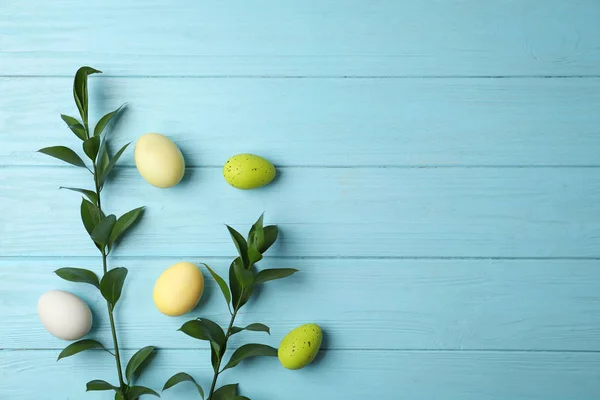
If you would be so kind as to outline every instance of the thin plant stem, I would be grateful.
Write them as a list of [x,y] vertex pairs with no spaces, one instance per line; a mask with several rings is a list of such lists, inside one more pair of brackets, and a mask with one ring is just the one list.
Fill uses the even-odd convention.
[[[114,348],[114,353],[119,381],[119,386],[124,396],[127,388],[123,376],[122,368],[119,349],[113,312],[111,305],[107,302],[107,306],[113,342]],[[101,199],[101,190],[98,173],[98,168],[96,163],[94,160],[93,165],[94,177],[96,193],[98,201],[98,209],[101,215],[102,214]],[[106,249],[102,247],[101,252],[103,264],[103,273],[105,274],[108,272],[107,257]]]
[[[206,400],[211,400],[215,389],[218,378],[221,372],[220,369],[221,364],[227,345],[229,339],[232,334],[231,330],[240,307],[235,307],[226,333],[224,347],[223,355],[219,357],[216,368],[215,369],[215,373],[211,385],[209,393]],[[240,299],[243,297],[244,291],[243,289],[240,294]]]

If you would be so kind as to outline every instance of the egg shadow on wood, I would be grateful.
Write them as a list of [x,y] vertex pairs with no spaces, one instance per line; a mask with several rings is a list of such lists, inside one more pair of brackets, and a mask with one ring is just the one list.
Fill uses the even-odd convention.
[[103,317],[106,310],[102,310],[101,307],[96,307],[94,304],[94,307],[90,307],[92,312],[92,325],[90,330],[86,336],[95,334],[100,332],[102,327],[109,321]]
[[267,186],[270,185],[274,185],[278,183],[281,178],[282,180],[282,176],[284,173],[282,169],[275,167],[276,171],[275,177],[273,179]]
[[320,348],[320,349],[317,354],[313,361],[306,367],[309,368],[312,366],[317,366],[322,363],[326,361],[323,361],[326,359],[329,352],[329,337],[325,330],[321,327],[322,333],[322,342]]
[[189,153],[178,146],[184,158],[185,166],[184,174],[181,180],[178,185],[187,186],[195,178],[201,167],[194,161]]
[[[200,267],[204,281],[204,287],[200,300],[199,298],[198,304],[189,312],[194,312],[203,307],[208,303],[212,295],[212,293],[216,284],[208,272],[205,273],[205,268]],[[206,284],[208,280],[210,280],[210,284]],[[197,262],[196,265],[200,265]]]

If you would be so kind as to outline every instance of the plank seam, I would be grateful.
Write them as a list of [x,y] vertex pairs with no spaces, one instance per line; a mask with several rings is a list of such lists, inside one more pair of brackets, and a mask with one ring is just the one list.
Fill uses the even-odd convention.
[[[572,164],[556,165],[542,164],[522,165],[516,164],[512,165],[492,164],[437,164],[415,165],[406,164],[404,165],[373,165],[369,164],[347,165],[338,165],[334,164],[328,165],[297,165],[292,164],[288,165],[275,165],[279,169],[589,169],[600,168],[600,164],[584,164],[580,165]],[[4,169],[19,168],[23,169],[30,168],[35,169],[39,168],[52,169],[73,169],[73,167],[68,165],[40,164],[0,164],[0,169]],[[194,170],[199,169],[215,169],[220,170],[224,167],[221,165],[186,165],[186,169]],[[135,165],[128,164],[124,165],[115,166],[115,169],[136,169]]]
[[[112,78],[127,79],[433,79],[542,79],[593,79],[600,78],[600,74],[550,75],[539,74],[527,75],[526,74],[520,75],[288,75],[284,74],[278,75],[246,74],[217,75],[118,75],[103,74],[102,76],[94,77],[94,79],[108,79]],[[0,78],[53,79],[72,79],[72,75],[36,75],[26,74],[22,75],[8,74],[0,74]]]
[[[429,353],[570,353],[574,354],[585,353],[590,353],[595,354],[600,353],[600,350],[576,350],[544,349],[417,349],[395,348],[322,348],[318,351],[334,351],[347,352],[351,351],[364,352],[382,352]],[[47,352],[62,351],[64,348],[0,348],[0,352],[32,352],[30,351]],[[182,348],[159,347],[158,350],[161,351],[165,350],[172,351],[210,351],[209,348],[190,347]],[[120,350],[133,351],[139,350],[138,348],[120,347]],[[91,349],[87,351],[96,351],[100,352],[105,351],[100,349]],[[238,347],[231,347],[230,350],[236,349]],[[108,346],[107,349],[114,350]]]
[[[553,257],[535,257],[477,256],[377,256],[367,255],[365,256],[266,256],[263,260],[275,259],[282,260],[409,260],[453,260],[502,261],[596,261],[600,260],[600,256],[580,257],[573,256]],[[164,259],[198,258],[220,260],[229,260],[235,256],[213,255],[192,255],[191,254],[174,256],[168,255],[154,255],[150,256],[142,255],[115,255],[110,258],[113,260],[131,260]],[[14,255],[6,256],[0,255],[0,261],[6,261],[26,259],[29,260],[78,260],[97,259],[99,256],[87,255],[50,255],[46,256],[40,255]]]

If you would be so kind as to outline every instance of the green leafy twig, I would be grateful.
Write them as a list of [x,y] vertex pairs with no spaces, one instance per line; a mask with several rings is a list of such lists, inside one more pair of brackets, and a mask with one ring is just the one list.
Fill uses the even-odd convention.
[[[238,327],[234,325],[238,312],[250,299],[256,286],[268,281],[287,277],[298,271],[294,269],[265,269],[257,272],[253,265],[263,258],[263,254],[275,243],[278,235],[278,230],[276,226],[268,226],[264,227],[262,214],[251,229],[247,239],[234,229],[229,226],[227,228],[238,251],[239,256],[234,259],[229,268],[229,285],[214,271],[208,265],[203,264],[217,283],[224,297],[231,315],[230,321],[225,331],[211,320],[200,318],[186,322],[179,330],[195,339],[209,341],[211,350],[211,361],[214,372],[210,388],[207,395],[207,400],[250,400],[237,394],[238,384],[226,385],[216,389],[218,378],[224,371],[233,368],[245,359],[258,356],[277,357],[277,349],[267,345],[253,343],[244,345],[235,350],[226,365],[222,367],[223,360],[229,340],[232,336],[246,330],[270,333],[269,327],[260,323],[254,323],[244,327]],[[181,372],[169,378],[162,390],[166,390],[182,382],[192,382],[196,387],[200,395],[204,400],[204,392],[202,388],[191,375]]]
[[145,394],[160,396],[154,390],[141,386],[133,386],[134,377],[142,371],[144,363],[155,350],[153,346],[145,347],[134,354],[127,365],[124,376],[121,360],[114,317],[114,311],[121,294],[128,271],[123,267],[108,269],[108,256],[117,241],[141,216],[144,207],[133,209],[118,218],[114,215],[105,215],[102,205],[101,192],[110,173],[129,144],[122,147],[114,156],[110,156],[107,147],[107,136],[103,134],[106,127],[121,108],[107,114],[99,120],[92,133],[88,121],[88,89],[87,80],[89,75],[102,72],[90,67],[81,67],[76,73],[73,86],[74,99],[82,121],[70,116],[61,115],[62,119],[73,133],[82,141],[82,149],[91,163],[91,169],[76,152],[66,146],[54,146],[41,149],[40,152],[68,163],[86,169],[93,175],[94,190],[70,187],[61,187],[84,195],[80,208],[81,217],[84,227],[102,256],[103,273],[100,280],[94,271],[77,268],[62,268],[55,271],[58,276],[68,281],[87,283],[97,288],[106,301],[112,336],[114,352],[110,351],[100,342],[90,339],[85,339],[72,343],[61,352],[58,359],[68,357],[89,349],[101,349],[115,357],[119,385],[113,385],[102,380],[94,380],[87,383],[86,387],[87,391],[101,391],[108,390],[115,391],[115,400],[134,400]]

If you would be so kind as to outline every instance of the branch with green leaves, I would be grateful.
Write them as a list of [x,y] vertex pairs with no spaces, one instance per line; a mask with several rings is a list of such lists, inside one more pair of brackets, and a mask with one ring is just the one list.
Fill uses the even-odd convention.
[[[186,322],[179,330],[193,338],[210,342],[211,360],[214,372],[211,385],[207,395],[207,400],[250,400],[246,397],[238,395],[238,384],[225,385],[217,389],[216,387],[219,376],[226,370],[236,367],[239,363],[248,358],[260,356],[277,357],[277,349],[267,345],[252,343],[243,345],[235,350],[226,364],[222,366],[229,339],[233,336],[244,331],[258,331],[270,334],[269,327],[261,323],[253,323],[244,327],[239,327],[234,325],[238,312],[250,299],[257,286],[268,281],[284,278],[293,274],[298,270],[289,268],[256,270],[255,264],[263,258],[263,254],[275,243],[278,235],[278,226],[263,226],[263,216],[261,216],[251,228],[247,240],[238,232],[229,226],[227,228],[238,251],[239,256],[234,259],[229,268],[229,285],[215,272],[208,265],[204,264],[207,269],[219,287],[227,304],[231,317],[230,321],[226,329],[222,329],[217,323],[205,318],[200,318]],[[183,382],[190,382],[194,384],[203,400],[205,394],[203,389],[192,376],[183,371],[171,377],[164,385],[163,391]]]
[[94,380],[87,383],[87,391],[115,391],[115,400],[134,400],[145,394],[154,395],[160,397],[158,393],[147,387],[133,385],[133,381],[143,370],[155,350],[154,346],[145,347],[133,354],[124,371],[122,367],[114,317],[115,308],[120,298],[128,270],[123,267],[108,269],[108,256],[115,245],[123,235],[142,216],[143,206],[130,211],[117,218],[114,214],[106,215],[103,210],[101,194],[108,177],[129,144],[122,147],[112,158],[107,147],[107,135],[104,130],[122,107],[103,116],[91,131],[88,121],[88,76],[102,72],[90,67],[81,67],[76,73],[73,86],[73,94],[81,120],[67,115],[61,115],[62,119],[73,133],[82,141],[82,149],[89,160],[87,164],[74,150],[64,146],[54,146],[41,149],[40,152],[65,162],[88,170],[93,176],[94,189],[70,187],[60,187],[83,194],[80,212],[84,227],[102,256],[102,275],[100,279],[94,271],[77,268],[62,268],[55,271],[58,276],[68,281],[86,283],[95,287],[106,300],[113,342],[113,352],[97,340],[85,339],[72,343],[60,353],[58,360],[92,349],[101,349],[112,355],[115,359],[119,384],[114,385],[102,380]]

